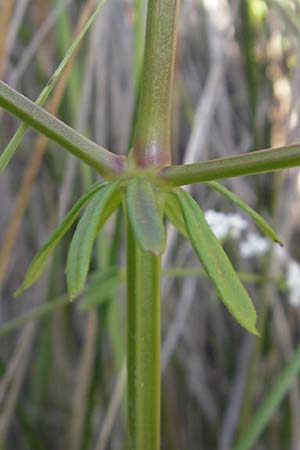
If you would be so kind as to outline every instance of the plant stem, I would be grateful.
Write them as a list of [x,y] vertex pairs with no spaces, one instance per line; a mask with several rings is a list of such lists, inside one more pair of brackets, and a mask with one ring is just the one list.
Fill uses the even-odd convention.
[[245,175],[249,175],[273,171],[280,169],[295,167],[300,165],[300,144],[296,144],[287,146],[251,152],[241,155],[207,161],[202,163],[198,163],[185,165],[176,165],[164,168],[160,170],[159,175],[161,179],[175,186],[184,185],[215,180],[223,178],[227,178]]
[[129,220],[127,218],[127,338],[128,416],[129,450],[158,450],[160,446],[160,274],[161,270],[159,257],[147,252],[142,251],[135,241]]
[[170,164],[170,122],[174,72],[176,45],[179,0],[149,0],[148,5],[145,51],[140,102],[139,106],[133,155],[136,163],[142,167],[149,167]]

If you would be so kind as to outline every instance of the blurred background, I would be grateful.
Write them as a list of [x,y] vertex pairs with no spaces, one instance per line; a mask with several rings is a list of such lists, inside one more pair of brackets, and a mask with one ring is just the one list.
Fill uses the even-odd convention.
[[[13,297],[33,256],[71,206],[96,178],[94,173],[52,143],[29,129],[17,154],[0,178],[0,450],[118,450],[124,448],[124,360],[126,328],[123,276],[124,250],[121,215],[116,213],[99,235],[93,257],[92,272],[86,294],[70,305],[65,295],[64,264],[72,232],[61,242],[41,280],[16,301]],[[289,361],[299,341],[300,319],[300,178],[298,168],[271,174],[225,180],[224,184],[263,215],[274,227],[285,244],[281,249],[261,235],[255,226],[231,204],[203,185],[194,186],[192,190],[214,231],[224,246],[255,304],[259,315],[260,339],[254,338],[238,326],[217,298],[213,289],[203,274],[188,244],[169,226],[167,251],[164,257],[162,371],[162,450],[231,450],[252,421],[259,405],[266,399],[270,388]],[[172,124],[173,162],[195,162],[300,141],[300,4],[298,0],[183,0],[181,5]],[[127,153],[131,143],[145,22],[146,0],[107,0],[71,67],[61,78],[45,107],[76,129],[117,153]],[[37,97],[68,48],[78,27],[94,8],[96,0],[1,0],[0,5],[0,78],[32,99]],[[279,407],[273,409],[261,431],[249,447],[255,450],[300,450],[300,402],[299,379],[296,375]],[[2,153],[18,125],[17,120],[0,110],[0,149]]]

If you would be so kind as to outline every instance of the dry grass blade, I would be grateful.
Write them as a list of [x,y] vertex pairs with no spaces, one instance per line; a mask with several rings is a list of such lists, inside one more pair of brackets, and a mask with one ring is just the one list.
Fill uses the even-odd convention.
[[[41,136],[38,139],[31,158],[27,166],[16,201],[16,204],[12,214],[7,228],[3,238],[0,256],[0,285],[2,285],[4,280],[10,255],[25,211],[27,207],[32,187],[40,166],[46,149],[46,145],[48,141],[45,137]],[[58,82],[54,90],[53,95],[47,106],[47,110],[54,115],[57,111],[61,102],[72,67],[75,56],[74,54]],[[90,15],[95,5],[95,0],[89,0],[82,12],[75,30],[74,36],[77,35]]]
[[7,52],[7,47],[8,31],[12,12],[13,6],[13,0],[3,0],[0,4],[0,28],[1,32],[0,47],[0,79],[3,78],[5,68]]
[[108,440],[117,414],[119,409],[124,391],[125,384],[126,378],[126,366],[125,362],[124,362],[119,374],[118,377],[113,394],[111,398],[106,416],[96,445],[95,450],[104,450],[107,446]]

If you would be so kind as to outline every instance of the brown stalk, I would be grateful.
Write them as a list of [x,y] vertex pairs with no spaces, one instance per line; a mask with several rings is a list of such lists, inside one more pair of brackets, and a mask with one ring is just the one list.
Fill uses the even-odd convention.
[[11,16],[13,8],[13,0],[3,0],[0,3],[0,24],[1,36],[0,43],[0,79],[3,78],[6,60],[7,52],[7,42],[8,30]]

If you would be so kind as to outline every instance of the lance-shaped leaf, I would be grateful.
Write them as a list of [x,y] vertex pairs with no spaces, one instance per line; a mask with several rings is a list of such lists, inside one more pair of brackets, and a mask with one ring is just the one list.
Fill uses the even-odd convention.
[[128,210],[128,214],[136,239],[143,250],[152,252],[156,255],[160,255],[163,251],[165,247],[165,231],[160,211],[151,182],[144,178],[135,177],[129,181],[126,192],[126,205]]
[[186,192],[181,189],[176,189],[174,192],[181,208],[184,218],[186,229],[192,246],[197,256],[215,287],[217,292],[227,308],[230,312],[243,327],[252,333],[258,335],[255,325],[256,321],[256,311],[245,289],[241,283],[225,252],[210,228],[201,209],[192,197]]
[[57,245],[58,243],[74,223],[80,211],[91,199],[97,192],[107,184],[106,182],[98,182],[91,187],[89,191],[80,198],[66,215],[58,227],[56,228],[47,241],[37,253],[29,267],[25,275],[24,280],[19,289],[15,292],[15,296],[18,296],[25,290],[35,283],[42,274],[46,266],[49,257]]
[[259,214],[249,206],[235,194],[229,190],[219,183],[214,181],[205,183],[209,187],[220,193],[226,197],[239,207],[243,211],[251,218],[261,231],[274,241],[282,246],[283,245],[280,239],[276,233],[261,215]]
[[109,204],[112,202],[116,207],[118,203],[114,202],[114,196],[120,195],[117,191],[120,181],[116,181],[108,184],[96,194],[86,209],[76,228],[68,253],[66,270],[67,284],[69,294],[72,299],[81,292],[85,284],[89,268],[92,250],[95,239],[100,227],[101,227],[108,216],[107,211],[110,210]]
[[[105,0],[102,0],[93,13],[87,21],[78,35],[74,40],[70,47],[67,51],[63,59],[40,94],[35,103],[40,106],[44,104],[49,96],[66,66],[71,60],[74,56],[82,40],[89,29],[93,23],[97,15],[105,2]],[[19,127],[0,157],[0,172],[5,169],[5,168],[16,151],[28,127],[27,125],[23,123]]]

